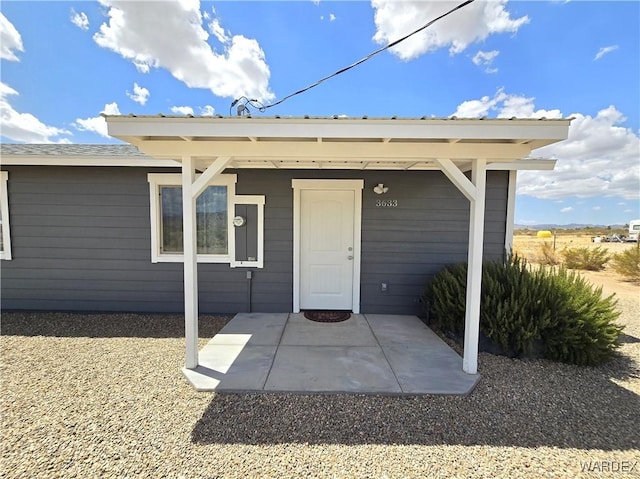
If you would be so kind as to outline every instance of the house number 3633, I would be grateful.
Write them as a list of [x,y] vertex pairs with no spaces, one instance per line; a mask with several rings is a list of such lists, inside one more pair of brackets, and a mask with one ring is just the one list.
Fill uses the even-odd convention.
[[376,200],[376,207],[382,207],[380,208],[389,207],[397,207],[398,205],[398,200]]

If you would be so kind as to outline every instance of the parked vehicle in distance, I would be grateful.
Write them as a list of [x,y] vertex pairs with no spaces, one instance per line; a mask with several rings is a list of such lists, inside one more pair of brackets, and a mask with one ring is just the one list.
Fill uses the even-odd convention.
[[604,236],[600,236],[592,237],[592,242],[596,243],[609,242],[621,242],[630,241],[623,235],[611,234],[613,235]]
[[626,239],[627,242],[637,242],[639,237],[640,231],[640,219],[634,219],[636,220],[631,220],[629,223],[628,235]]
[[627,237],[619,235],[615,234],[613,234],[604,238],[604,241],[607,242],[625,242]]

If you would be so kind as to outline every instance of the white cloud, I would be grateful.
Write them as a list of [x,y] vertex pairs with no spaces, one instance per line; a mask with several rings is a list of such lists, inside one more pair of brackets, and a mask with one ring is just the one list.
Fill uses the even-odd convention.
[[479,51],[473,56],[472,60],[475,65],[485,67],[485,73],[497,73],[498,69],[492,67],[493,62],[500,52],[497,50],[490,51]]
[[592,210],[597,211],[601,211],[602,209],[603,208],[599,206],[596,206],[592,207]]
[[79,28],[85,31],[89,29],[89,20],[86,14],[83,12],[77,13],[72,7],[71,12],[71,17],[70,19],[73,24]]
[[221,43],[229,43],[229,37],[227,33],[221,25],[219,18],[214,18],[209,25],[209,30],[217,39]]
[[200,108],[200,115],[203,116],[214,116],[215,112],[215,110],[213,106],[209,105],[205,105],[205,106]]
[[[570,125],[567,140],[533,151],[531,156],[555,158],[559,161],[553,171],[523,171],[518,174],[518,194],[547,199],[559,199],[573,196],[585,198],[601,196],[616,196],[626,199],[640,200],[640,135],[631,129],[620,126],[627,119],[612,105],[593,116],[577,113],[568,115],[574,118]],[[504,93],[500,88],[493,97],[486,96],[478,100],[465,101],[459,105],[454,115],[458,117],[478,117],[490,114],[499,118],[563,118],[561,110],[535,109],[534,98]]]
[[221,44],[223,54],[216,51],[208,44],[209,34],[204,28],[199,0],[166,1],[158,2],[137,2],[114,0],[100,0],[101,4],[108,7],[109,22],[101,25],[99,30],[94,36],[94,40],[99,46],[112,50],[133,63],[140,72],[149,72],[151,68],[163,68],[191,88],[204,88],[221,97],[237,97],[243,95],[263,101],[272,99],[274,95],[269,89],[270,70],[266,62],[264,53],[257,41],[243,36],[227,33],[215,19],[208,26]]
[[[391,49],[393,53],[406,62],[428,52],[448,47],[450,54],[456,54],[465,50],[470,44],[484,40],[490,35],[500,33],[515,33],[523,25],[529,22],[529,18],[525,16],[513,19],[505,8],[507,0],[473,2]],[[373,38],[378,44],[388,44],[406,35],[451,9],[460,2],[448,1],[427,2],[419,0],[410,1],[382,0],[372,0],[372,5],[375,10],[375,18],[376,32]]]
[[499,118],[561,118],[562,115],[559,109],[549,110],[540,109],[535,111],[534,97],[527,97],[505,93],[503,88],[499,88],[493,97],[485,96],[478,100],[470,100],[462,102],[457,108],[452,116],[463,118],[475,118],[484,116],[488,116],[493,113]]
[[574,118],[569,129],[568,140],[533,151],[532,156],[554,157],[558,159],[555,171],[525,172],[519,174],[519,193],[544,198],[575,196],[579,197],[616,196],[629,200],[636,200],[640,198],[640,136],[629,128],[620,126],[627,119],[612,105],[593,116],[576,113],[569,115]]
[[514,117],[519,118],[547,118],[551,119],[556,118],[562,118],[562,114],[559,109],[547,110],[542,109],[538,110],[535,110],[534,97],[527,98],[522,96],[514,95],[507,95],[504,100],[503,105],[498,114],[498,118],[510,118]]
[[497,102],[503,99],[491,98],[489,96],[485,96],[478,100],[468,100],[461,103],[453,114],[453,116],[464,118],[474,118],[486,116],[490,110],[495,109]]
[[10,104],[7,98],[12,95],[18,95],[17,91],[5,84],[0,82],[0,130],[3,137],[16,141],[27,143],[70,143],[70,140],[65,138],[53,139],[61,135],[72,135],[69,131],[51,126],[45,124],[33,115],[29,113],[19,113]]
[[188,106],[174,106],[170,109],[174,114],[185,115],[194,115],[194,109]]
[[335,14],[331,13],[330,12],[329,19],[331,22],[335,21],[337,17],[336,16]]
[[[106,138],[110,138],[107,131],[107,124],[105,120],[102,116],[97,116],[84,119],[77,119],[73,124],[74,127],[80,131],[87,131],[95,133]],[[105,104],[105,106],[101,113],[109,115],[121,115],[120,111],[116,102]]]
[[141,87],[136,83],[134,81],[133,93],[126,91],[126,95],[135,102],[141,105],[145,105],[147,101],[150,94],[149,90],[143,87]]
[[573,211],[573,207],[565,207],[560,210],[561,213],[568,213]]
[[612,46],[608,46],[600,48],[600,49],[595,56],[593,60],[595,61],[600,59],[605,55],[614,51],[618,49],[620,47],[617,45],[610,45]]
[[22,53],[24,50],[20,33],[17,30],[11,22],[0,12],[0,58],[5,60],[14,61],[20,61],[13,50],[16,50]]

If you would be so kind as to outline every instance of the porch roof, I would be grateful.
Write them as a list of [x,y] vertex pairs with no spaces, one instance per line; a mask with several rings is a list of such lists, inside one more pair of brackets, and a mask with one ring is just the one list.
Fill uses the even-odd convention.
[[490,169],[552,169],[555,162],[527,158],[532,150],[566,139],[571,119],[515,119],[404,118],[282,117],[224,117],[105,115],[110,135],[134,145],[143,153],[154,158],[178,160],[186,156],[192,157],[197,169],[204,169],[218,157],[230,157],[229,168],[267,168],[441,170],[438,160],[451,160],[462,171],[468,170],[475,159],[486,159]]

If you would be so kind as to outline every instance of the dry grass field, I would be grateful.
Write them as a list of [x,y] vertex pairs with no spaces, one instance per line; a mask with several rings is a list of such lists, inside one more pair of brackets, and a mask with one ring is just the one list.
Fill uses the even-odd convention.
[[[540,263],[542,253],[541,249],[545,243],[552,248],[555,242],[555,251],[561,259],[560,252],[565,248],[585,247],[594,248],[600,247],[607,250],[612,254],[622,252],[628,249],[637,247],[637,243],[633,242],[623,243],[593,243],[591,233],[567,233],[557,234],[555,238],[536,238],[535,233],[521,234],[514,234],[514,251],[520,256],[525,258],[530,262],[536,264]],[[604,270],[596,272],[590,271],[580,271],[594,286],[602,286],[605,293],[609,294],[616,293],[616,295],[640,302],[640,284],[631,282],[615,272],[608,263]]]

